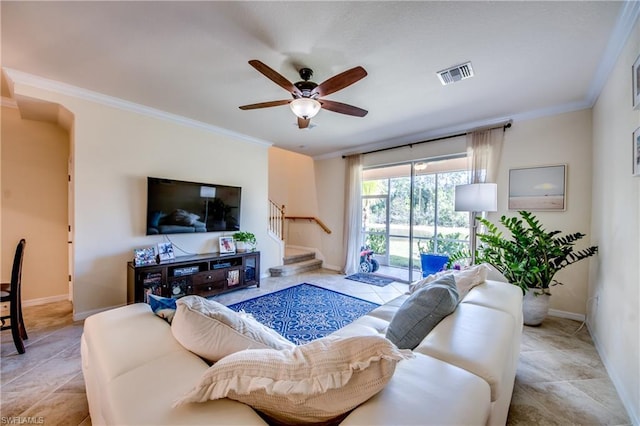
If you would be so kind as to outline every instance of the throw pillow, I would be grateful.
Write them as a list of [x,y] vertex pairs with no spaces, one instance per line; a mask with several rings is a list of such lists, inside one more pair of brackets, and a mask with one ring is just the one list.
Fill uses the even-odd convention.
[[171,324],[176,311],[176,299],[163,297],[152,294],[148,294],[148,299],[150,307],[154,313],[165,320]]
[[249,319],[247,314],[240,314],[215,301],[192,295],[183,297],[177,300],[177,310],[172,323],[172,333],[176,339],[180,343],[187,349],[210,362],[215,362],[230,354],[246,349],[262,349],[266,348],[285,349],[295,346],[275,331],[261,324],[253,318]]
[[397,361],[414,356],[410,351],[400,351],[391,342],[380,336],[363,336],[342,338],[329,336],[300,346],[280,351],[270,349],[241,351],[225,357],[208,369],[193,390],[176,402],[175,407],[190,402],[203,402],[227,397],[247,404],[281,424],[301,424],[327,421],[345,414],[383,389],[394,373]]
[[428,276],[421,280],[411,284],[409,288],[409,294],[412,294],[421,288],[443,277],[444,276],[452,274],[454,277],[460,300],[462,300],[472,288],[482,283],[486,280],[489,269],[488,264],[481,264],[469,267],[462,270],[446,270]]
[[449,274],[420,288],[411,295],[400,307],[393,317],[387,329],[386,337],[401,349],[414,349],[440,321],[455,310],[459,301],[459,297],[454,276]]

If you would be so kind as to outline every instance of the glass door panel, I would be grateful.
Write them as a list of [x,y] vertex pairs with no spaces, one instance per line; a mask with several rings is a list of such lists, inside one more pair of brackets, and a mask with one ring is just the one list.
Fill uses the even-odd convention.
[[406,167],[402,172],[389,179],[389,234],[390,246],[389,265],[393,270],[393,275],[405,281],[409,281],[410,255],[411,257],[410,243],[411,231],[409,223],[411,204],[411,182],[410,167]]
[[365,196],[362,201],[363,209],[362,225],[363,227],[363,236],[362,240],[366,246],[373,250],[375,259],[382,265],[388,265],[388,239],[387,224],[388,218],[387,195],[377,196]]

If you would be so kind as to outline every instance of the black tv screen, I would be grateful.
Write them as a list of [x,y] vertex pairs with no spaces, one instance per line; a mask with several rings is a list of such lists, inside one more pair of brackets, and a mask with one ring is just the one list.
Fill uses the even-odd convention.
[[208,232],[238,231],[240,227],[240,217],[241,187],[204,183],[190,182],[161,178],[148,177],[147,208],[147,235]]

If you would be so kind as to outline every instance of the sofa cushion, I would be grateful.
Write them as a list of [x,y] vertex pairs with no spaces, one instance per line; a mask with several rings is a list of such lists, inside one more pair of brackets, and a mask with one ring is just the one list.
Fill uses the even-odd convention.
[[475,287],[465,298],[462,303],[474,304],[500,310],[511,314],[515,321],[517,328],[521,330],[523,325],[522,314],[522,306],[523,294],[521,288],[515,285],[509,283],[491,280],[487,279],[484,283]]
[[388,322],[390,322],[395,314],[399,308],[405,301],[410,296],[406,294],[402,294],[394,299],[376,308],[368,313],[367,316],[370,316],[382,319]]
[[177,300],[177,310],[171,325],[171,330],[175,339],[187,349],[210,362],[215,362],[228,355],[246,349],[262,349],[266,348],[285,349],[295,346],[275,331],[261,324],[247,314],[238,313],[217,302],[197,296],[186,296]]
[[508,381],[513,379],[506,379],[505,374],[510,374],[513,362],[512,355],[519,352],[519,339],[513,317],[506,312],[469,303],[460,303],[455,311],[438,324],[415,349],[415,351],[441,360],[464,369],[484,379],[489,385],[491,389],[491,400],[496,401],[500,396],[502,392],[510,392]]
[[383,390],[352,411],[339,425],[344,426],[363,426],[396,425],[401,426],[416,425],[486,426],[488,422],[490,407],[490,389],[488,384],[478,376],[446,362],[414,352],[415,358],[399,362],[392,378]]
[[113,309],[88,317],[84,322],[83,333],[87,346],[91,349],[92,363],[97,374],[101,386],[105,385],[116,377],[145,363],[152,359],[176,352],[181,352],[185,349],[172,337],[170,325],[153,314],[149,305],[145,303],[137,303]]
[[453,274],[459,295],[459,299],[462,300],[472,288],[480,284],[485,281],[489,268],[486,264],[480,264],[460,270],[448,270],[439,272],[428,276],[423,279],[411,284],[409,288],[409,293],[412,294],[421,288],[432,282],[437,280],[444,276]]
[[388,340],[379,336],[368,336],[341,338],[330,336],[300,346],[285,350],[248,350],[235,353],[220,360],[205,372],[196,388],[177,402],[176,407],[191,402],[200,402],[228,398],[242,402],[255,408],[277,422],[292,424],[329,421],[348,412],[380,391],[391,378],[398,361],[414,356],[408,351],[400,351]]
[[193,353],[183,349],[179,352],[148,359],[146,363],[117,377],[100,391],[100,398],[105,402],[101,405],[104,418],[103,423],[92,417],[93,424],[150,426],[167,425],[183,426],[192,425],[259,425],[264,424],[257,413],[248,406],[228,399],[224,399],[197,406],[173,408],[171,404],[191,389],[193,385],[207,369],[208,365]]
[[452,274],[441,277],[437,280],[423,286],[416,291],[402,304],[393,317],[386,332],[386,337],[402,349],[414,349],[440,321],[455,310],[459,300],[455,281]]

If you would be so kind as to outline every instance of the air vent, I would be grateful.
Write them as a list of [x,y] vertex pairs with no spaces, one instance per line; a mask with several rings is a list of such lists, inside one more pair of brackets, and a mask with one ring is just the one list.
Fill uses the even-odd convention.
[[474,75],[472,66],[470,61],[466,63],[462,64],[442,70],[437,72],[438,77],[443,85],[447,85],[458,81],[472,77]]

